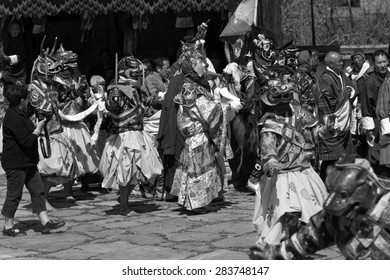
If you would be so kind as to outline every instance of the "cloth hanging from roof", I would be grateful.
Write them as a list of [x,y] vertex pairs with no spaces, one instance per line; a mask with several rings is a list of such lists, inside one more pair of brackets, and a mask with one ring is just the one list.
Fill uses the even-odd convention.
[[110,12],[122,12],[129,13],[133,15],[141,15],[149,13],[154,14],[154,13],[165,12],[169,9],[178,13],[185,9],[192,11],[222,11],[227,9],[228,0],[221,0],[217,1],[213,0],[85,0],[81,1],[77,0],[7,0],[0,3],[0,17],[9,15],[13,15],[31,17],[35,16],[39,17],[44,15],[53,16],[63,11],[72,14],[81,14],[86,13],[94,15],[99,14],[106,14]]
[[237,7],[230,19],[227,25],[224,29],[220,35],[220,39],[224,41],[229,41],[233,42],[236,38],[243,35],[247,32],[251,30],[251,26],[255,24],[256,10],[256,0],[243,0]]

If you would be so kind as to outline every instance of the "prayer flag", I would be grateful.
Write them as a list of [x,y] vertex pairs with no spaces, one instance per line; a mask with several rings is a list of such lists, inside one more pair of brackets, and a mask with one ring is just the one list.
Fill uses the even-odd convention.
[[251,25],[256,25],[255,21],[257,6],[257,0],[243,0],[238,6],[233,14],[229,20],[229,22],[220,35],[220,39],[223,41],[227,41],[231,42],[235,40],[238,36],[242,36],[247,32],[251,30]]

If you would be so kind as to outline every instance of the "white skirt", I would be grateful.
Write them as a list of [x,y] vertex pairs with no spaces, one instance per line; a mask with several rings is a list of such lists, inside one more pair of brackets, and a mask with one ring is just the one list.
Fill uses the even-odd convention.
[[287,212],[301,212],[301,222],[308,223],[311,216],[320,211],[325,200],[328,194],[324,184],[316,172],[311,167],[302,171],[294,171],[286,173],[278,174],[270,178],[263,175],[260,182],[260,187],[256,191],[256,200],[253,223],[260,237],[257,243],[279,244],[282,237],[282,230],[283,226],[280,218]]
[[99,168],[100,171],[104,177],[102,184],[102,188],[107,188],[118,189],[119,186],[135,185],[138,183],[147,182],[154,183],[157,176],[162,174],[163,166],[157,151],[154,145],[154,138],[149,133],[142,131],[127,131],[122,133],[113,135],[107,139],[100,163]]

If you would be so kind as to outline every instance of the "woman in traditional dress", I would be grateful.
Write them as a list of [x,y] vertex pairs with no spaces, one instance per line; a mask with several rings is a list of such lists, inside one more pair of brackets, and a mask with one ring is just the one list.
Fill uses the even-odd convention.
[[146,106],[153,105],[159,103],[162,96],[162,92],[159,96],[149,97],[141,90],[143,66],[141,62],[133,57],[125,57],[119,62],[118,67],[119,80],[115,78],[114,83],[108,86],[108,97],[106,101],[106,108],[109,112],[113,122],[112,132],[113,134],[107,139],[100,163],[99,170],[104,176],[102,187],[105,188],[119,189],[120,197],[120,215],[126,216],[131,213],[131,209],[128,204],[129,195],[137,184],[144,184],[148,183],[152,186],[158,175],[161,175],[163,169],[161,161],[154,143],[154,137],[147,132],[143,130],[143,118],[146,111]]

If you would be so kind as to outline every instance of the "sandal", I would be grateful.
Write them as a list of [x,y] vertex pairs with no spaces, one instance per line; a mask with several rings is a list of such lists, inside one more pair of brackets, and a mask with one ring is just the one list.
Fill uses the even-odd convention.
[[11,236],[9,237],[23,236],[27,235],[26,232],[22,231],[19,230],[19,229],[12,227],[8,229],[3,228],[3,236]]

